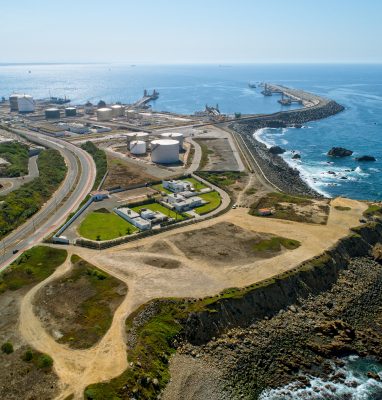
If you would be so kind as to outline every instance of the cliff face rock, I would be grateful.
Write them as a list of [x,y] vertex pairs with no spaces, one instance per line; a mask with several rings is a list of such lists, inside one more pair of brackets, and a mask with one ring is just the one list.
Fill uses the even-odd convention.
[[236,295],[224,298],[210,305],[208,311],[199,312],[190,314],[184,324],[184,335],[186,340],[193,344],[200,345],[223,333],[227,329],[240,326],[247,327],[257,320],[272,316],[301,299],[312,294],[316,294],[328,289],[336,282],[339,272],[346,267],[352,257],[369,255],[374,245],[382,240],[382,223],[374,222],[354,229],[354,233],[341,240],[332,248],[323,254],[304,263],[294,269],[274,278],[259,283],[250,291],[242,295]]
[[340,147],[333,147],[332,150],[331,148],[327,154],[328,156],[339,157],[344,157],[351,156],[353,153],[353,151]]
[[272,154],[273,154],[277,155],[282,154],[286,152],[287,151],[279,146],[273,146],[269,148],[269,152]]

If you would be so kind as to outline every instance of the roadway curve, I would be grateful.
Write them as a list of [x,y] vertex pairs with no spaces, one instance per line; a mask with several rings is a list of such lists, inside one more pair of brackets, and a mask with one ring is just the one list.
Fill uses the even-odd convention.
[[63,140],[47,136],[39,133],[21,130],[16,130],[15,132],[22,135],[31,141],[46,147],[58,150],[65,159],[68,168],[68,172],[64,181],[48,202],[43,206],[39,212],[3,239],[0,246],[0,271],[4,269],[13,261],[17,258],[19,254],[13,254],[14,250],[24,251],[40,242],[64,223],[70,213],[77,209],[80,204],[93,187],[96,173],[96,166],[90,154],[78,147],[70,143]]

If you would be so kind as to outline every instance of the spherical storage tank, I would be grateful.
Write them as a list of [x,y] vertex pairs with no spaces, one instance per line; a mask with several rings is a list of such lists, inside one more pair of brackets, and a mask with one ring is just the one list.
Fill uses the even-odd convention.
[[60,117],[60,110],[57,108],[49,108],[45,110],[45,115],[46,119],[59,119]]
[[139,140],[134,140],[136,141],[131,141],[129,147],[131,154],[140,155],[145,154],[146,152],[146,142]]
[[171,139],[175,140],[179,142],[179,147],[182,148],[183,146],[183,142],[184,138],[182,133],[170,132],[166,132],[168,133],[162,133],[161,136],[162,138],[167,139]]
[[179,161],[179,143],[177,140],[167,139],[159,139],[151,141],[151,160],[156,163],[167,164],[175,163]]
[[100,121],[106,121],[111,120],[113,116],[111,108],[101,108],[97,110],[97,119]]
[[65,108],[65,116],[68,117],[76,116],[77,115],[77,111],[75,107],[69,107]]
[[20,95],[22,96],[18,96],[17,100],[18,106],[18,111],[21,113],[27,113],[34,112],[35,110],[35,104],[32,96],[28,95]]
[[111,106],[113,117],[119,117],[124,116],[125,110],[125,109],[122,105],[116,104],[112,106]]

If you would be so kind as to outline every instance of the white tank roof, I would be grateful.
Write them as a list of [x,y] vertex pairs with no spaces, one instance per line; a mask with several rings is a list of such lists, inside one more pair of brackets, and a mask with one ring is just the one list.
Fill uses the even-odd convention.
[[178,132],[166,132],[161,134],[162,137],[183,137],[183,134]]
[[55,112],[60,110],[57,108],[52,108],[54,107],[50,108],[49,108],[44,111],[46,111],[51,112]]
[[110,108],[104,107],[106,108],[100,108],[96,111],[101,112],[108,112],[112,111],[111,108]]
[[140,138],[147,137],[148,135],[148,133],[144,132],[129,132],[131,133],[127,133],[126,136],[132,138]]

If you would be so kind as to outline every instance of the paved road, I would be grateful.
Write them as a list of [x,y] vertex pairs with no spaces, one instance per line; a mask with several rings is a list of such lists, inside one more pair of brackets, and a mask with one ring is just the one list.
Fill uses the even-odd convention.
[[[17,130],[16,132],[23,134],[26,138],[40,145],[58,150],[64,157],[68,166],[68,172],[64,181],[60,187],[48,202],[44,205],[42,209],[21,226],[3,239],[0,243],[0,270],[5,268],[22,252],[40,242],[44,238],[57,229],[66,219],[69,214],[77,208],[81,202],[91,190],[95,181],[96,168],[93,159],[88,153],[72,144],[59,139],[50,137],[34,132]],[[19,254],[12,254],[15,249],[19,250]]]
[[24,176],[20,177],[10,178],[0,178],[0,183],[4,185],[4,189],[0,189],[0,195],[3,196],[17,189],[22,185],[34,179],[39,176],[39,173],[37,164],[37,160],[38,156],[33,156],[29,158],[28,165],[28,174]]

